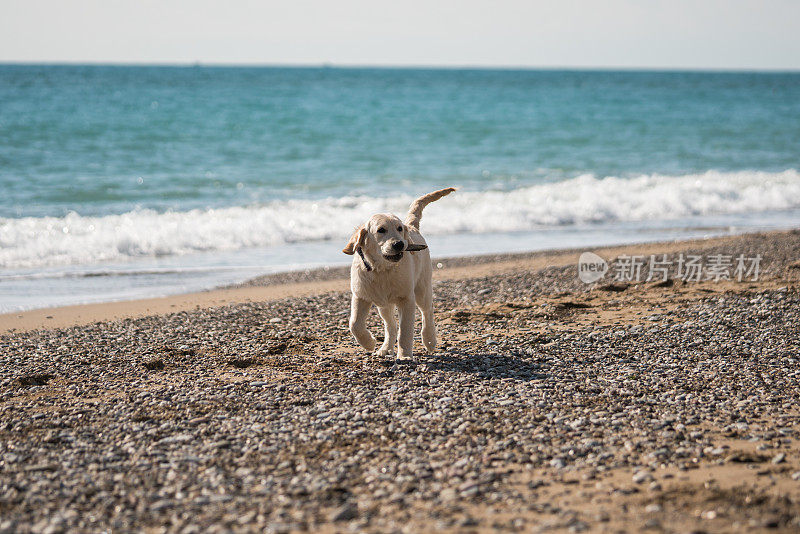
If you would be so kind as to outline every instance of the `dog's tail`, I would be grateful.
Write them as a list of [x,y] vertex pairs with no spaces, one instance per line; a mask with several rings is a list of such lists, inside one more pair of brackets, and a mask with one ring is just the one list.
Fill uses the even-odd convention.
[[419,224],[421,220],[423,209],[429,204],[455,191],[456,189],[452,187],[429,193],[415,200],[411,205],[407,216],[405,222],[406,225],[419,229]]

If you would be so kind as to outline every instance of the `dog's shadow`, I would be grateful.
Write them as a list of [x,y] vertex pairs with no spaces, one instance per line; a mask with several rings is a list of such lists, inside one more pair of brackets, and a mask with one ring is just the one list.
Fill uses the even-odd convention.
[[410,368],[451,372],[460,374],[467,373],[486,379],[512,379],[522,381],[543,380],[549,377],[545,363],[532,361],[530,359],[510,354],[465,352],[440,352],[433,354],[415,354],[413,360],[401,360],[397,362],[399,368]]

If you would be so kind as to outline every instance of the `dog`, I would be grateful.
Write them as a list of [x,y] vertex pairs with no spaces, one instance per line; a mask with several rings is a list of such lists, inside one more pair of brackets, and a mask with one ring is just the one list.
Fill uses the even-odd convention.
[[[376,340],[366,327],[365,322],[372,305],[377,307],[384,324],[384,341],[375,354],[383,357],[392,354],[394,347],[398,344],[397,357],[405,359],[412,358],[415,317],[415,305],[420,309],[422,317],[422,342],[428,352],[434,352],[437,341],[433,312],[432,268],[429,250],[419,228],[423,209],[429,204],[453,192],[455,188],[451,187],[430,193],[417,199],[411,205],[404,222],[392,214],[376,214],[356,229],[343,250],[344,254],[353,255],[350,278],[352,295],[349,325],[350,331],[358,343],[370,353],[375,349]],[[399,309],[399,343],[395,309]]]

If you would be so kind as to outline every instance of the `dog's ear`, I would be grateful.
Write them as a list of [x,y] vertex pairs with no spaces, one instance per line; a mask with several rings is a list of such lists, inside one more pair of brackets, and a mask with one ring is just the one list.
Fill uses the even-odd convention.
[[343,249],[342,252],[348,255],[353,255],[358,247],[362,247],[366,238],[367,234],[367,230],[362,225],[355,230],[350,239],[346,245]]
[[423,250],[423,249],[427,248],[427,245],[419,245],[411,242],[407,226],[405,224],[403,228],[404,232],[404,238],[407,244],[406,251],[412,252],[417,251]]

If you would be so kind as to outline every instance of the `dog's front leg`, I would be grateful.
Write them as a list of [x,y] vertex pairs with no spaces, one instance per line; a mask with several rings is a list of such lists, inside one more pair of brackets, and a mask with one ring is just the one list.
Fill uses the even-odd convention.
[[384,323],[384,340],[377,352],[377,356],[386,356],[392,353],[397,342],[397,322],[395,316],[395,305],[378,306],[380,315]]
[[351,312],[349,324],[350,330],[357,342],[365,349],[370,352],[374,350],[376,342],[375,339],[367,329],[365,324],[367,315],[368,315],[371,303],[364,299],[360,298],[353,294],[351,304]]
[[398,303],[400,319],[399,340],[399,344],[398,357],[408,359],[412,358],[412,354],[414,331],[415,307],[415,302],[413,296],[409,296]]

